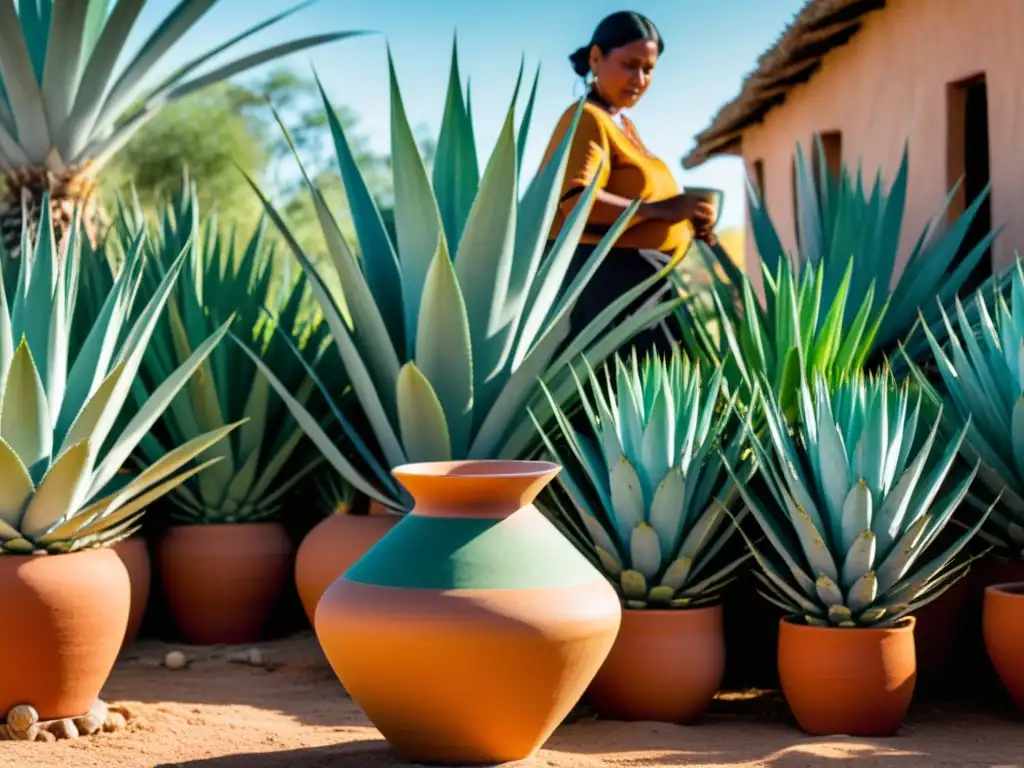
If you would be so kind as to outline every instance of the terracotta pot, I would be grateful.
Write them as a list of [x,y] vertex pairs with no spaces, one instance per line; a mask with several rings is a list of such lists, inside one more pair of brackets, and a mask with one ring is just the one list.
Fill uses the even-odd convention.
[[415,762],[464,765],[498,763],[529,758],[538,750],[578,700],[610,651],[622,617],[618,597],[606,580],[532,504],[534,497],[559,472],[559,466],[544,462],[467,461],[410,465],[392,470],[415,499],[415,508],[324,593],[315,615],[316,632],[327,657],[345,688],[399,754]]
[[1000,679],[1018,707],[1024,709],[1024,582],[988,586],[985,591],[983,607],[983,632],[985,648]]
[[692,721],[704,712],[720,687],[725,669],[725,648],[722,606],[717,605],[693,610],[624,610],[620,630],[610,653],[588,690],[587,697],[602,718],[620,720],[644,720],[682,723]]
[[160,543],[158,555],[163,589],[171,612],[188,642],[195,644],[241,644],[258,640],[279,596],[290,568],[293,546],[283,527],[276,523],[173,525]]
[[144,617],[149,598],[151,585],[151,562],[146,542],[142,537],[134,536],[122,540],[113,546],[113,551],[118,555],[128,571],[131,587],[131,606],[123,646],[130,645],[136,638]]
[[0,635],[0,718],[19,703],[34,706],[42,720],[82,716],[97,698],[114,665],[125,634],[131,596],[129,576],[119,557],[108,547],[57,555],[0,557],[0,588],[6,617]]
[[915,617],[908,617],[895,627],[874,629],[817,627],[794,623],[785,617],[780,622],[779,645],[779,671],[782,690],[793,714],[802,729],[813,735],[841,734],[864,737],[892,736],[902,724],[912,698],[916,680],[914,633]]
[[326,589],[346,571],[399,522],[402,516],[387,513],[383,514],[353,515],[342,513],[331,514],[310,530],[303,540],[296,554],[295,571],[295,581],[307,618],[313,623],[317,604]]

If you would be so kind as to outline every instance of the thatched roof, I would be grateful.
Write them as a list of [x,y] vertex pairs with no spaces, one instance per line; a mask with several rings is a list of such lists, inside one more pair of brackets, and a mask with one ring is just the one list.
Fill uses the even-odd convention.
[[819,69],[823,57],[830,51],[848,42],[859,31],[865,14],[885,8],[886,0],[808,0],[772,47],[761,56],[756,69],[744,79],[739,96],[723,107],[713,119],[711,125],[695,137],[696,146],[683,160],[684,168],[689,169],[698,166],[713,155],[734,152],[738,149],[743,131],[750,126],[763,120],[768,111],[784,102],[790,90],[797,85],[806,82]]

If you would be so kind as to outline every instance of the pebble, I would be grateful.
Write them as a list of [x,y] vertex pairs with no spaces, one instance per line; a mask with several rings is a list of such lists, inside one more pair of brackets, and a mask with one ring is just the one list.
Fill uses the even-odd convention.
[[66,718],[47,721],[39,721],[36,711],[28,705],[20,705],[9,712],[7,719],[18,725],[29,723],[27,728],[16,730],[12,725],[0,723],[0,740],[15,740],[45,742],[53,742],[60,740],[76,739],[80,736],[88,736],[103,731],[108,733],[125,728],[132,713],[122,705],[110,707],[98,698],[93,703],[86,714],[75,718]]
[[228,658],[228,662],[233,663],[248,664],[254,666],[264,666],[266,663],[266,659],[262,651],[258,648],[251,648],[234,652]]
[[29,705],[17,705],[8,712],[6,720],[10,730],[16,734],[27,731],[30,726],[38,722],[39,718],[37,711]]
[[49,731],[44,729],[40,729],[36,735],[34,740],[38,742],[53,742],[57,741],[57,736],[53,733]]
[[182,669],[187,665],[188,661],[184,653],[180,651],[171,651],[166,654],[164,661],[164,665],[169,669],[174,670],[178,670]]
[[30,741],[35,741],[41,728],[38,723],[33,724],[27,729],[23,731],[12,731],[13,739],[15,740]]
[[103,726],[103,732],[110,733],[125,728],[127,724],[125,716],[117,711],[111,710],[108,714]]
[[78,731],[83,735],[92,735],[102,729],[106,718],[106,713],[101,714],[96,712],[91,711],[85,715],[74,719],[74,724]]
[[48,723],[46,729],[58,739],[77,739],[79,736],[79,731],[73,720],[65,718],[52,721]]

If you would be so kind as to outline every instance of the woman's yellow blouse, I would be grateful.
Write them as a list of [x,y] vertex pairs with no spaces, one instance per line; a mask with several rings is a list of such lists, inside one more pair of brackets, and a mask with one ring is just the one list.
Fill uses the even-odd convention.
[[[625,129],[619,126],[611,115],[599,106],[588,102],[584,106],[570,149],[562,191],[562,199],[549,237],[553,240],[559,234],[567,216],[578,201],[578,192],[589,185],[597,175],[599,188],[625,198],[658,201],[677,196],[681,190],[665,163],[644,149],[630,121],[624,119]],[[634,223],[623,232],[615,245],[623,248],[654,249],[667,253],[673,252],[690,234],[687,223],[647,220]],[[549,161],[571,125],[578,106],[573,105],[562,116],[553,134],[542,162],[542,168]],[[593,213],[580,243],[596,244],[614,221],[602,221]]]

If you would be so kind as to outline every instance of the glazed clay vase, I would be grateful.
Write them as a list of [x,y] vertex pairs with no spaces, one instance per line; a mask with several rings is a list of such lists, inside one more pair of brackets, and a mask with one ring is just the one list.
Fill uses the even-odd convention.
[[623,610],[621,626],[611,652],[588,689],[586,697],[602,719],[690,723],[704,712],[719,689],[725,670],[725,647],[722,606],[717,605],[686,610]]
[[0,586],[6,618],[0,636],[0,658],[3,662],[3,672],[0,676],[0,719],[13,707],[25,703],[35,708],[42,720],[83,716],[100,693],[114,665],[125,634],[131,596],[130,578],[120,558],[110,548],[98,548],[60,555],[0,557]]
[[161,582],[170,610],[187,641],[194,644],[242,644],[259,640],[291,568],[294,549],[285,529],[279,523],[231,523],[172,526],[161,541],[158,554]]
[[912,698],[916,680],[914,633],[915,619],[911,615],[892,628],[833,628],[797,624],[784,617],[780,622],[778,663],[781,687],[791,710],[801,728],[812,735],[845,735],[863,737],[879,737],[893,735],[902,724]]
[[408,465],[392,471],[415,499],[414,509],[324,593],[316,612],[315,629],[326,656],[345,688],[400,756],[418,763],[462,765],[492,764],[531,758],[574,706],[611,650],[620,622],[619,598],[604,578],[532,504],[533,499],[561,468],[548,462],[465,461]]
[[297,551],[295,565],[295,581],[300,598],[309,621],[313,624],[317,604],[326,589],[398,523],[401,518],[398,514],[386,512],[378,513],[371,506],[371,514],[353,515],[340,511],[328,516],[309,531]]
[[144,617],[149,598],[151,585],[151,562],[146,542],[141,536],[131,536],[118,542],[112,549],[120,558],[127,570],[131,586],[131,606],[123,646],[130,645],[136,638]]
[[998,676],[1019,708],[1024,709],[1024,582],[988,586],[985,590],[983,608],[983,633],[985,648]]

